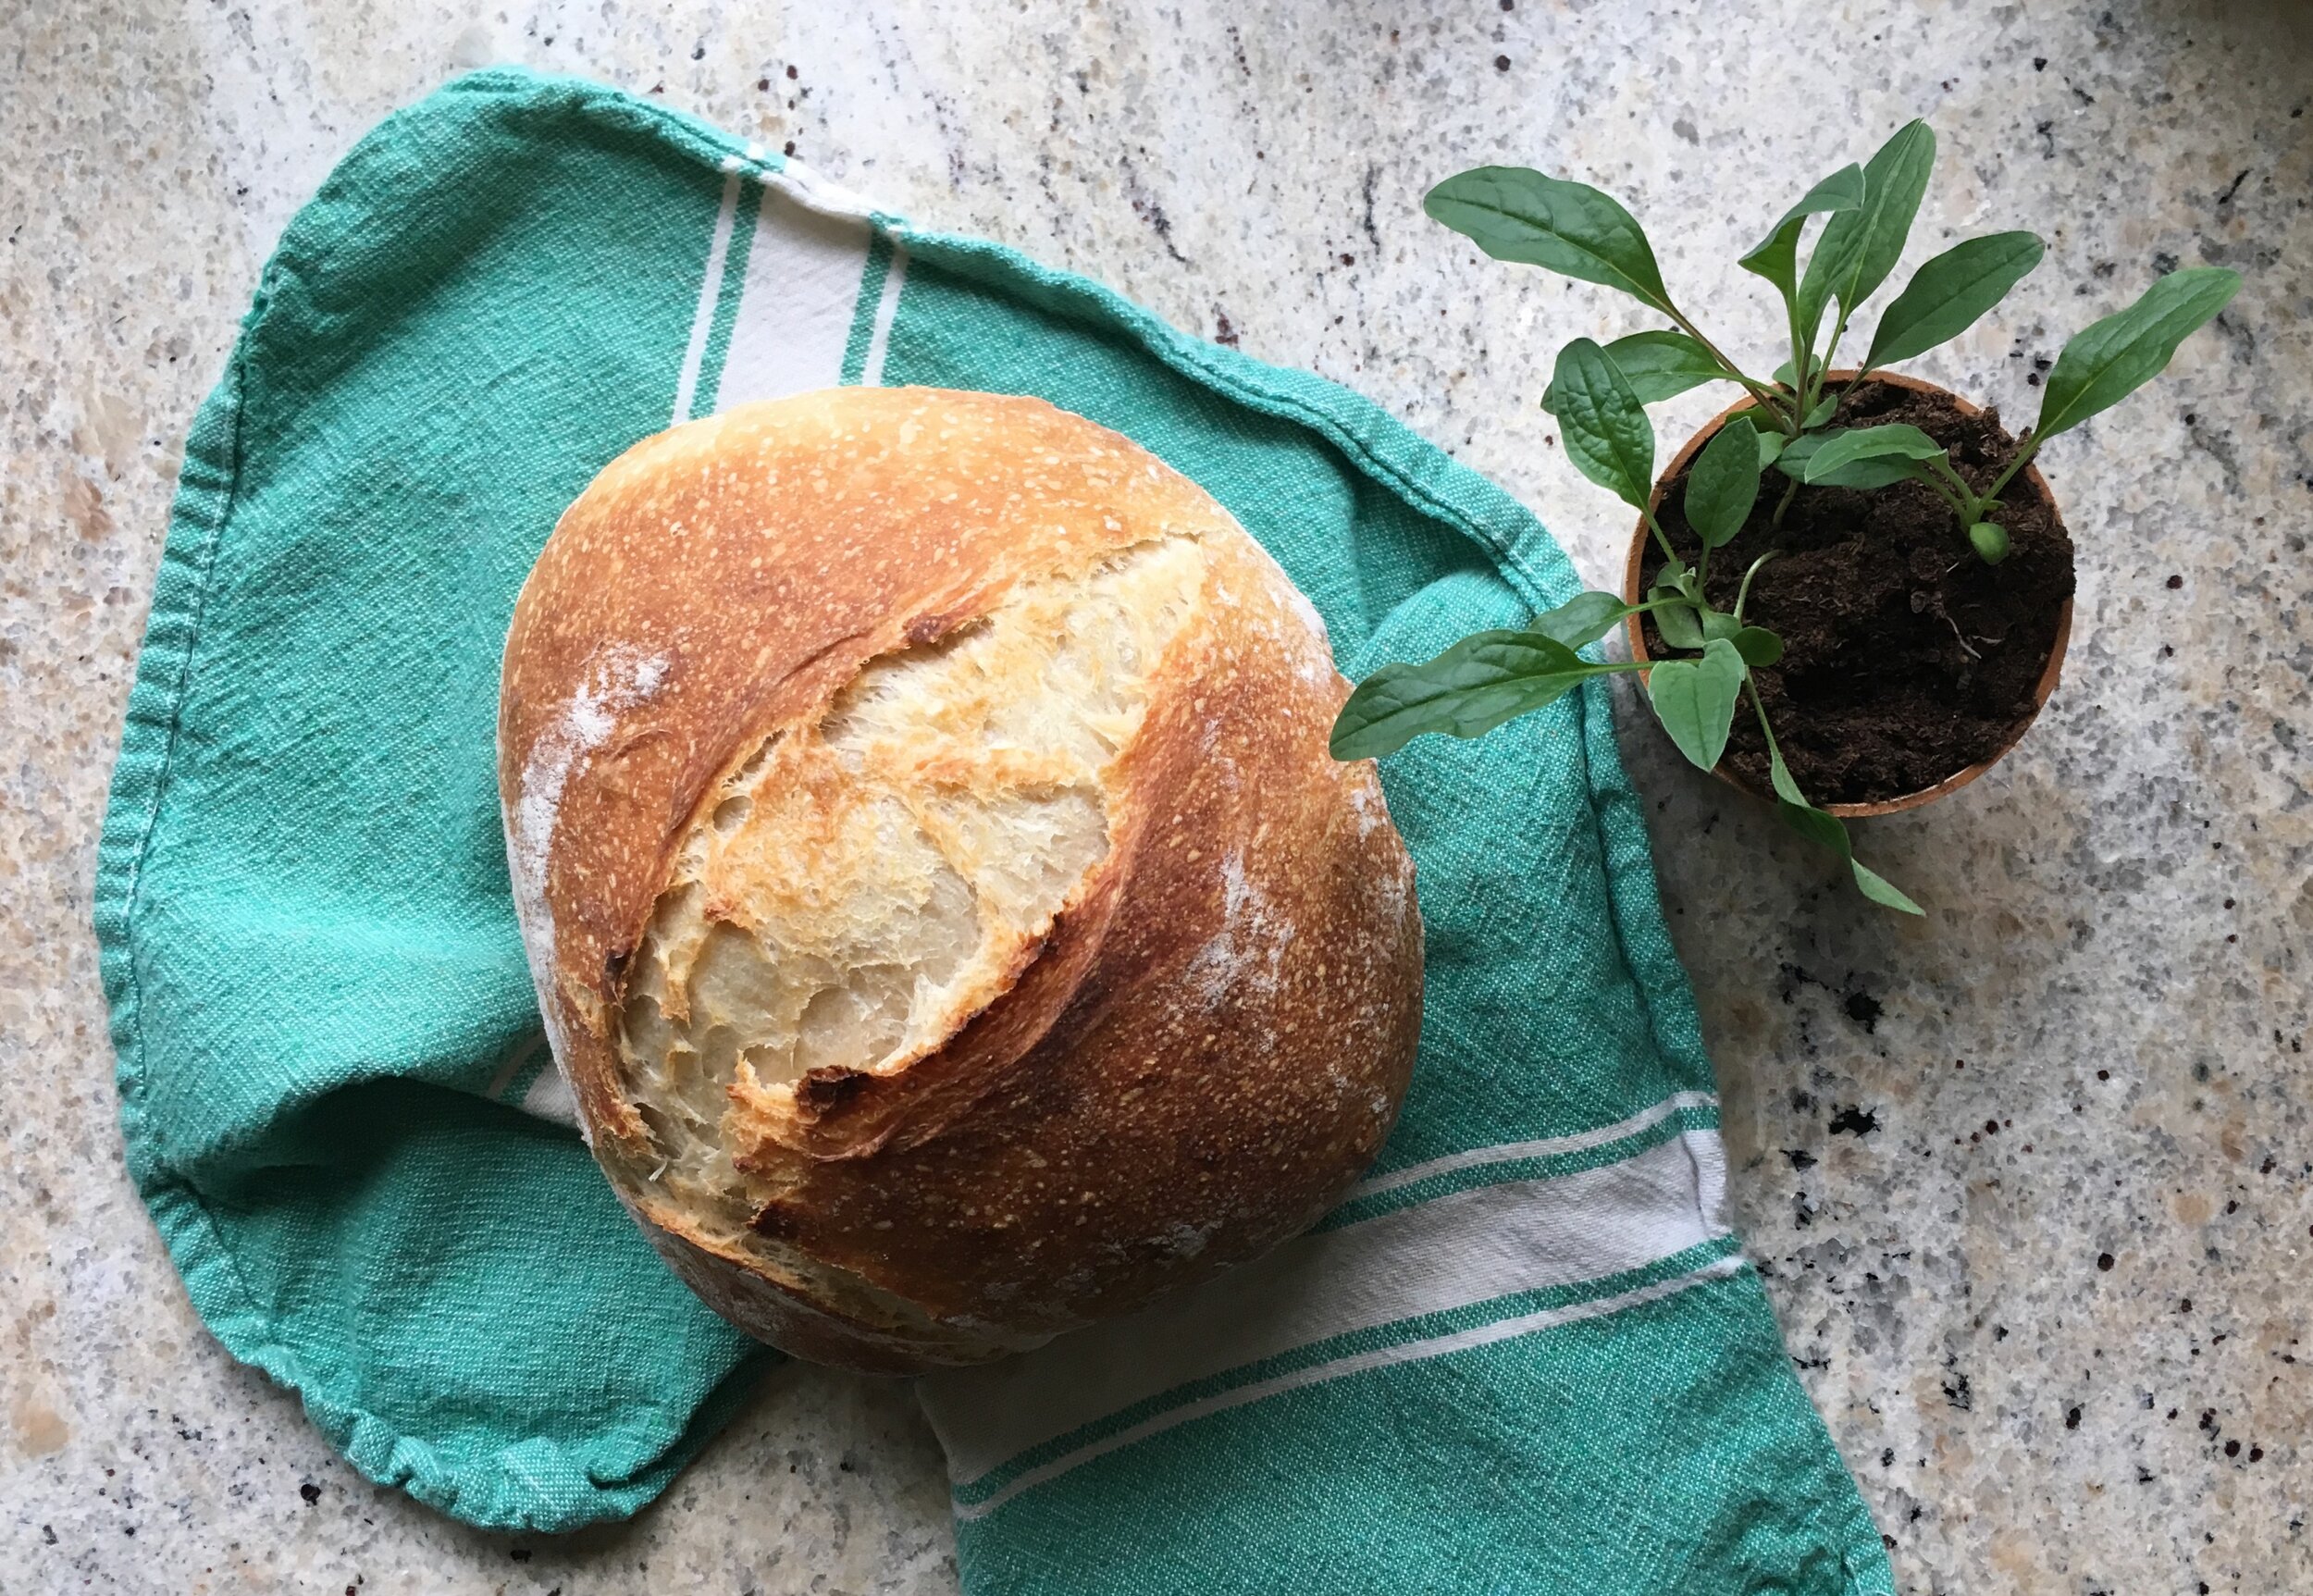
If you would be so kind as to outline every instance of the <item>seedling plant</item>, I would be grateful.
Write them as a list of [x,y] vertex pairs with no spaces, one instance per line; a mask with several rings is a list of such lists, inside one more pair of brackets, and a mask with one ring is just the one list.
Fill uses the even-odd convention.
[[[1531,264],[1631,294],[1674,325],[1602,343],[1578,338],[1560,351],[1541,403],[1557,418],[1568,457],[1583,474],[1639,511],[1664,562],[1639,604],[1588,590],[1521,627],[1473,634],[1429,661],[1384,665],[1352,693],[1332,731],[1331,752],[1340,759],[1382,756],[1428,731],[1473,737],[1549,704],[1590,677],[1642,670],[1654,713],[1681,752],[1705,771],[1718,765],[1744,699],[1759,721],[1781,818],[1839,856],[1867,898],[1910,914],[1923,912],[1908,896],[1855,858],[1845,825],[1805,797],[1783,759],[1752,674],[1781,660],[1782,639],[1744,617],[1753,578],[1775,552],[1770,548],[1745,569],[1732,610],[1721,612],[1705,597],[1710,558],[1750,521],[1770,467],[1784,478],[1775,526],[1801,485],[1872,489],[1917,480],[1943,498],[1977,556],[1995,565],[2009,552],[2008,534],[1994,518],[2002,492],[2049,439],[2108,408],[2162,371],[2183,339],[2220,312],[2240,285],[2237,273],[2217,268],[2181,269],[2158,279],[2130,307],[2088,326],[2065,346],[2046,380],[2038,420],[1985,489],[1976,490],[1927,433],[1908,424],[1839,428],[1827,378],[1855,312],[1883,285],[1901,255],[1934,163],[1935,135],[1919,120],[1900,130],[1863,166],[1847,166],[1811,189],[1738,264],[1775,285],[1786,314],[1790,358],[1767,380],[1741,370],[1670,297],[1645,233],[1626,207],[1596,188],[1523,168],[1481,167],[1445,180],[1426,197],[1427,212],[1498,259]],[[1966,240],[1924,263],[1880,317],[1856,379],[1965,332],[2039,263],[2044,244],[2021,230]],[[1713,380],[1738,383],[1753,401],[1712,436],[1688,472],[1683,510],[1700,548],[1692,568],[1677,556],[1649,500],[1655,475],[1655,436],[1645,407]],[[1649,662],[1602,661],[1580,654],[1619,623],[1643,612],[1677,656]],[[1798,253],[1811,217],[1825,217],[1802,273]]]

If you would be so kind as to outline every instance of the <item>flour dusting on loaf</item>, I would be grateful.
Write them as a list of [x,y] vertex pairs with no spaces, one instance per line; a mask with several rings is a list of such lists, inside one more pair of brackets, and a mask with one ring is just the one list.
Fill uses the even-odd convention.
[[736,1323],[806,1357],[895,1371],[1001,1355],[1255,1256],[1317,1218],[1378,1151],[1404,1091],[1419,1023],[1420,933],[1411,871],[1369,764],[1331,761],[1324,736],[1345,693],[1314,609],[1217,502],[1125,439],[1035,401],[923,390],[843,390],[745,408],[648,439],[611,464],[563,518],[515,607],[501,701],[501,777],[515,897],[556,1056],[611,1183],[676,1271]]
[[[510,877],[529,968],[542,994],[549,988],[555,944],[551,909],[545,891],[548,855],[559,818],[560,799],[571,772],[610,736],[614,726],[613,712],[654,693],[667,670],[665,656],[639,657],[628,647],[612,646],[599,663],[591,665],[560,713],[533,741],[525,762],[518,800],[506,805],[504,815]],[[555,1004],[541,1005],[551,1048],[558,1057],[564,1051]]]

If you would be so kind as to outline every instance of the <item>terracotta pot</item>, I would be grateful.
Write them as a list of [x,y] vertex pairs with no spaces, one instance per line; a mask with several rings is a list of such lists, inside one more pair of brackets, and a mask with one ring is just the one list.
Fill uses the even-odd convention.
[[[1829,813],[1846,819],[1886,814],[1919,807],[1969,785],[2008,754],[2022,737],[2056,688],[2068,645],[2073,604],[2068,597],[2060,608],[2053,649],[2035,690],[2033,711],[1989,758],[1971,765],[1925,788],[1890,799],[1865,803],[1831,803],[1821,806]],[[1650,512],[1658,511],[1664,487],[1730,418],[1754,406],[1748,396],[1723,411],[1687,442],[1658,478],[1650,499]],[[1623,597],[1626,604],[1641,602],[1641,570],[1650,538],[1645,517],[1639,519],[1627,563]],[[1946,394],[1966,416],[1980,414],[1980,408],[1936,386],[1900,375],[1880,372],[1874,379],[1919,391]],[[1625,624],[1633,660],[1643,662],[1650,660],[1641,616],[1632,615]],[[1736,777],[1723,761],[1713,773],[1743,791],[1772,801],[1772,793],[1759,793]],[[2056,501],[2035,464],[2028,464],[2022,476],[2053,505]],[[1834,370],[1825,380],[1849,382],[1859,374],[1851,370]]]

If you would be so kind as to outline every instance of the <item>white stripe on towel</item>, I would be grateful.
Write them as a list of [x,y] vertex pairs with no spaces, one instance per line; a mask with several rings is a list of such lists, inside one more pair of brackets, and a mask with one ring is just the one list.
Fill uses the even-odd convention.
[[1648,1267],[1723,1235],[1724,1155],[1716,1132],[1696,1129],[1608,1166],[1552,1178],[1508,1182],[1461,1191],[1287,1243],[1267,1257],[1119,1319],[1063,1337],[1042,1349],[993,1365],[929,1376],[918,1383],[922,1404],[948,1455],[951,1480],[967,1485],[1023,1452],[1167,1391],[1333,1337],[1525,1292],[1574,1285]]
[[860,382],[863,387],[883,386],[883,375],[892,328],[897,313],[908,263],[906,251],[896,240],[891,242],[888,266],[880,290],[870,341],[864,356]]
[[788,192],[788,185],[772,178],[764,187],[735,321],[713,407],[718,413],[739,404],[834,387],[839,383],[872,229],[863,219],[813,208]]
[[1294,1389],[1391,1366],[1420,1361],[1622,1311],[1739,1271],[1745,1261],[1738,1254],[1718,1258],[1693,1271],[1607,1297],[1542,1310],[1438,1337],[1380,1348],[1248,1384],[1156,1415],[1115,1435],[1099,1439],[1019,1476],[981,1502],[951,1503],[958,1519],[971,1520],[984,1516],[1013,1497],[1098,1456],[1134,1443],[1179,1424]]
[[1492,1164],[1576,1153],[1608,1144],[1639,1133],[1680,1112],[1696,1107],[1715,1107],[1718,1100],[1714,1094],[1685,1091],[1622,1120],[1586,1132],[1563,1136],[1476,1148],[1391,1170],[1364,1181],[1352,1190],[1345,1201],[1395,1189],[1439,1175]]
[[721,293],[729,244],[734,229],[736,201],[742,181],[739,173],[734,169],[726,177],[707,257],[700,293],[680,372],[671,423],[676,427],[690,419],[697,386]]

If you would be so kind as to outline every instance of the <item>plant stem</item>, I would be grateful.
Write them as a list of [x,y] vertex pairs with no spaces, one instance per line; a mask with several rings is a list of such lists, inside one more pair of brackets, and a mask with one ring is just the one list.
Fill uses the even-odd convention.
[[1843,303],[1835,323],[1834,334],[1815,372],[1813,385],[1806,400],[1803,414],[1811,414],[1821,398],[1824,378],[1835,360],[1837,348],[1842,341],[1849,324],[1849,309]]
[[1773,390],[1745,374],[1681,312],[1666,303],[1663,308],[1678,328],[1695,340],[1725,374],[1753,395],[1787,432],[1796,435],[1795,418],[1785,414]]
[[1747,668],[1745,677],[1744,686],[1750,696],[1764,739],[1768,747],[1772,758],[1779,755],[1779,749],[1765,713],[1755,682]]
[[2014,476],[2036,453],[2040,439],[2035,434],[2027,438],[2008,465],[1994,481],[1986,492],[1980,497],[1978,519],[1982,518],[1981,512],[1988,510]]
[[1796,295],[1786,294],[1787,318],[1792,351],[1794,403],[1792,420],[1791,436],[1798,437],[1811,406],[1810,395],[1812,353],[1800,330]]
[[1732,613],[1738,624],[1741,623],[1752,580],[1762,567],[1775,556],[1776,551],[1770,550],[1759,556],[1745,573],[1740,584],[1737,600]]
[[1643,519],[1651,530],[1668,565],[1676,567],[1683,564],[1675,552],[1666,534],[1651,508],[1640,506]]
[[[1746,668],[1744,686],[1750,695],[1760,727],[1770,755],[1770,771],[1780,771],[1803,803],[1808,801],[1782,757],[1758,690],[1754,675]],[[1778,788],[1776,795],[1778,799],[1787,802],[1791,801]]]
[[1801,483],[1797,476],[1788,477],[1788,485],[1771,519],[1771,528],[1780,531],[1785,516]]
[[[1938,454],[1923,463],[1915,463],[1915,474],[1919,479],[1936,490],[1961,519],[1964,528],[1981,517],[1985,504],[1950,464],[1948,454]],[[1926,466],[1926,471],[1917,471],[1916,466],[1921,464]]]
[[[1699,627],[1705,602],[1702,599],[1704,578],[1710,551],[1707,544],[1702,546],[1693,575],[1692,599],[1685,597],[1651,601],[1641,608],[1649,609],[1684,604],[1695,610]],[[1651,510],[1642,507],[1642,514],[1664,554],[1667,568],[1676,568],[1682,565],[1675,552],[1665,532]]]

